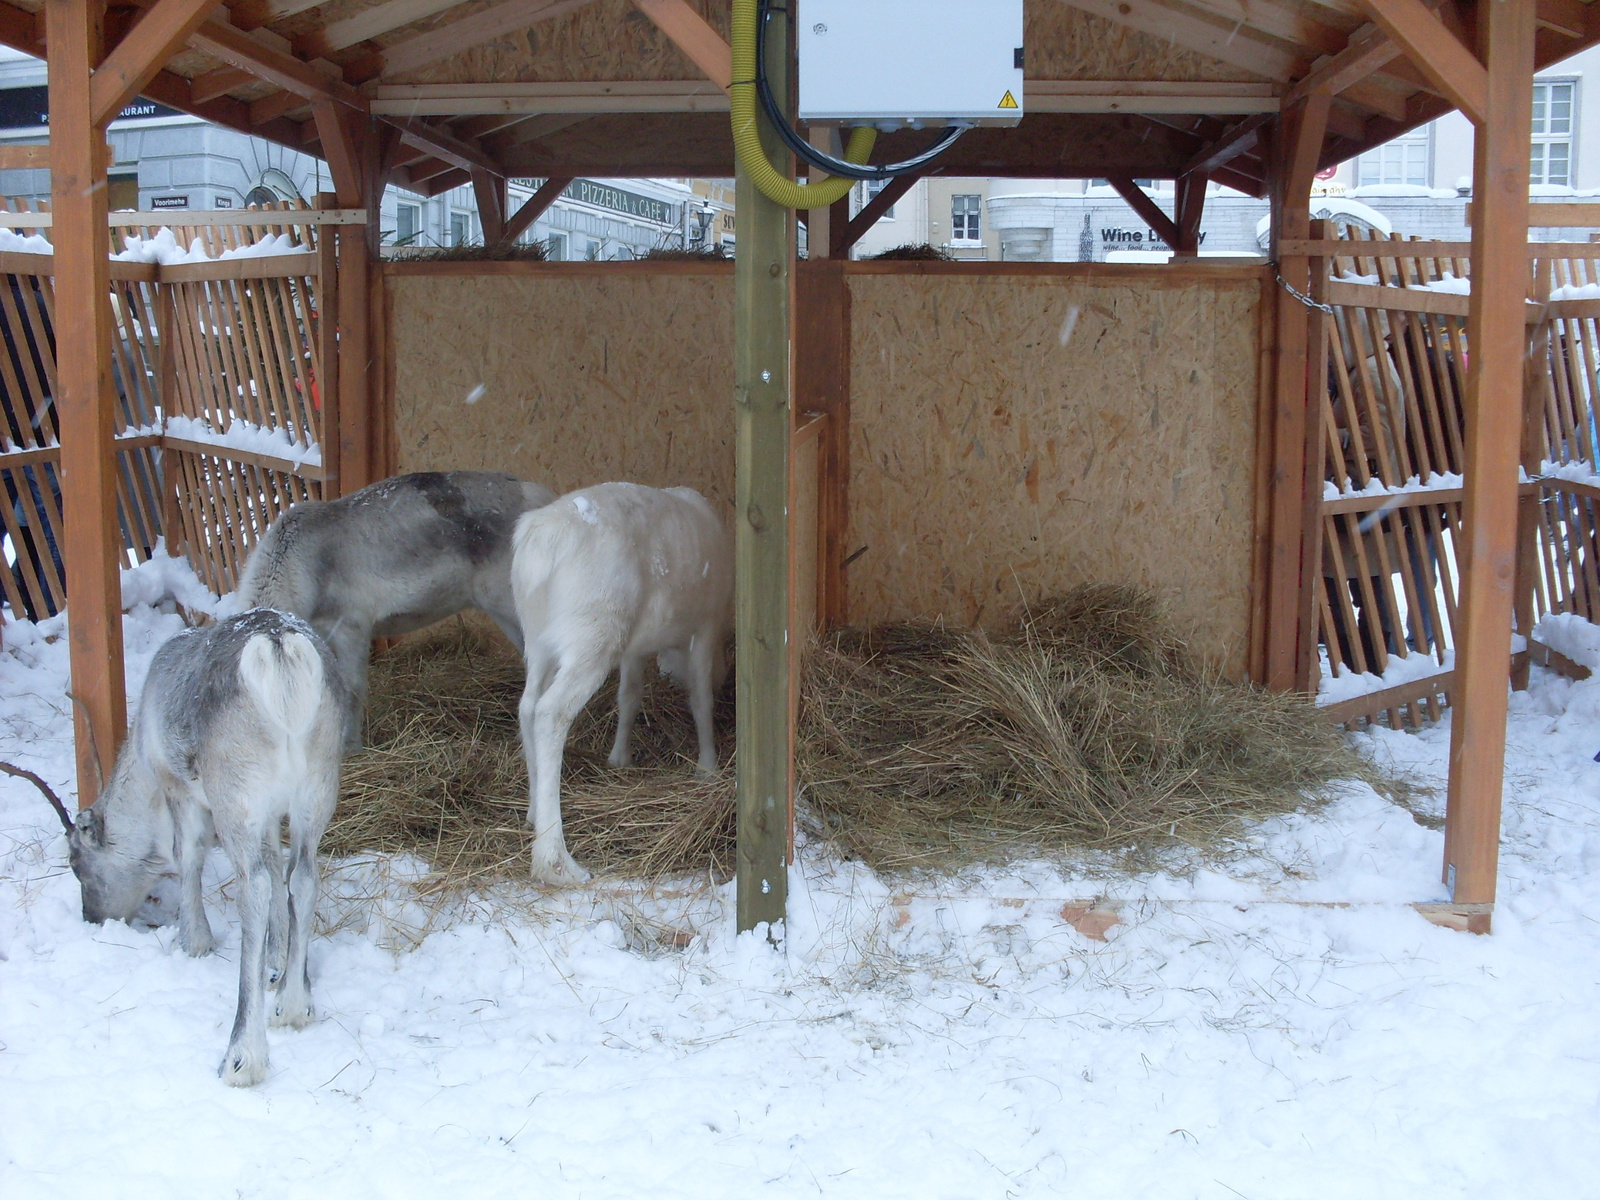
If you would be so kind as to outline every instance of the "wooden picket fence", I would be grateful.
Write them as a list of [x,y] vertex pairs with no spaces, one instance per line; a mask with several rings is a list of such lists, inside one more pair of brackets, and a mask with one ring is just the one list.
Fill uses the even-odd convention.
[[[163,536],[169,552],[187,556],[204,584],[218,595],[232,589],[250,547],[282,509],[299,499],[320,497],[325,480],[337,477],[336,439],[323,434],[337,428],[332,321],[321,320],[334,304],[333,241],[285,208],[285,224],[174,226],[173,237],[186,250],[198,239],[209,260],[174,265],[112,260],[113,384],[118,395],[118,512],[127,566],[148,559]],[[0,252],[0,335],[0,394],[4,423],[0,430],[0,522],[9,550],[0,578],[0,596],[13,614],[38,619],[59,612],[66,604],[58,440],[54,407],[56,352],[52,258],[44,253]],[[115,214],[107,247],[119,252],[127,235],[153,239],[159,230]],[[276,235],[287,235],[292,247],[285,253],[229,258],[220,256]],[[22,224],[15,232],[44,234],[24,204],[0,209]],[[274,210],[250,209],[239,214],[243,221]],[[305,460],[291,445],[316,450]],[[289,444],[276,454],[272,437]],[[238,436],[253,427],[254,439]]]
[[[1452,688],[1462,519],[1462,447],[1466,429],[1468,245],[1369,236],[1351,227],[1314,277],[1314,299],[1328,307],[1312,324],[1314,406],[1318,413],[1323,496],[1310,554],[1321,566],[1312,576],[1311,608],[1325,677],[1368,672],[1400,681],[1329,706],[1329,716],[1350,725],[1381,719],[1398,728],[1438,718]],[[1527,639],[1540,615],[1573,611],[1591,619],[1600,603],[1595,506],[1600,490],[1584,478],[1596,473],[1594,406],[1600,352],[1600,292],[1574,295],[1600,282],[1595,246],[1587,243],[1550,243],[1530,248],[1521,537],[1516,630]]]

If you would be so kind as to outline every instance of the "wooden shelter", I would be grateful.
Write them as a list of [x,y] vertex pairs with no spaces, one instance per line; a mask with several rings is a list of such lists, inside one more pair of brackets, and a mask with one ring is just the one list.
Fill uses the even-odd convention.
[[[762,198],[735,162],[728,117],[728,0],[174,0],[110,5],[103,0],[0,0],[0,41],[49,60],[56,310],[74,317],[58,324],[56,382],[81,803],[88,803],[124,732],[111,309],[106,251],[106,124],[137,94],[326,159],[341,208],[318,243],[324,304],[338,331],[322,352],[329,461],[320,478],[326,494],[355,490],[396,465],[392,418],[383,408],[387,324],[375,213],[386,181],[431,194],[471,181],[489,239],[516,237],[578,175],[739,176],[733,389],[738,465],[734,502],[739,538],[740,923],[746,927],[783,915],[783,803],[791,790],[791,628],[796,616],[790,544],[793,413],[827,407],[840,382],[847,273],[818,259],[840,256],[910,185],[896,181],[853,219],[843,203],[806,213],[812,262],[795,269],[795,216]],[[1477,126],[1461,561],[1446,869],[1457,912],[1485,929],[1495,890],[1508,662],[1516,563],[1528,252],[1526,243],[1532,72],[1600,40],[1600,8],[1566,0],[1027,0],[1025,117],[1017,128],[972,130],[930,168],[934,173],[999,177],[1107,177],[1177,252],[1172,271],[1191,270],[1208,180],[1272,199],[1274,269],[1262,327],[1266,405],[1252,673],[1275,688],[1305,687],[1316,654],[1315,555],[1321,487],[1320,350],[1311,261],[1330,250],[1310,237],[1309,194],[1315,172],[1457,107]],[[823,616],[847,552],[825,515],[841,498],[821,495]],[[1169,218],[1133,182],[1136,177],[1176,180],[1176,213]],[[934,135],[905,130],[882,138],[877,158],[903,159]],[[509,176],[548,180],[518,212],[506,211]],[[782,35],[769,39],[769,62],[780,79],[788,57]],[[824,463],[838,458],[837,431],[818,452]]]

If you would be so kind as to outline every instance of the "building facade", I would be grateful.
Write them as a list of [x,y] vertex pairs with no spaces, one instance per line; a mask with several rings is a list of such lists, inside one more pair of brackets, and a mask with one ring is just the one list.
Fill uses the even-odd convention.
[[[313,199],[333,189],[327,165],[318,158],[190,116],[139,98],[107,130],[113,158],[109,172],[110,208],[173,212],[175,222],[184,210],[242,208],[250,204]],[[524,242],[544,241],[552,259],[605,260],[641,257],[652,250],[712,247],[724,242],[732,250],[732,182],[700,180],[599,180],[579,179],[521,236]],[[432,198],[389,187],[379,209],[384,246],[425,248],[482,242],[482,226],[473,189],[465,185]],[[49,137],[46,68],[42,61],[0,46],[0,143],[42,143]],[[32,204],[49,200],[50,184],[47,170],[0,170],[0,195]],[[513,180],[509,187],[512,211],[537,188],[541,180]]]
[[[854,255],[864,258],[899,245],[929,243],[959,258],[1052,261],[1135,261],[1169,257],[1169,249],[1104,180],[993,180],[932,178],[920,180],[858,244]],[[1454,112],[1324,173],[1314,188],[1313,215],[1387,232],[1450,240],[1468,239],[1467,206],[1471,191],[1473,129],[1465,117]],[[1600,196],[1600,48],[1593,48],[1537,75],[1532,128],[1530,132],[1531,194],[1536,203]],[[1257,255],[1265,250],[1267,203],[1214,184],[1208,195],[1200,234],[1202,255]],[[1174,200],[1171,181],[1142,181],[1161,207],[1171,213]],[[1534,227],[1532,236],[1541,240],[1587,239],[1591,231]],[[851,198],[855,212],[870,199],[877,185],[858,185]],[[1586,77],[1596,74],[1596,95],[1586,95]]]

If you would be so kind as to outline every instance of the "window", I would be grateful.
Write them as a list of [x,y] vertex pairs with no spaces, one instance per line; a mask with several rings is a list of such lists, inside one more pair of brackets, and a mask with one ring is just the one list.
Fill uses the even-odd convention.
[[952,195],[952,239],[958,241],[977,241],[981,239],[981,195],[974,194]]
[[469,214],[453,211],[450,215],[450,246],[464,246],[468,241],[470,229],[470,219]]
[[396,209],[396,222],[395,245],[406,246],[414,243],[420,232],[420,207],[412,204],[398,203]]
[[1379,185],[1408,185],[1429,186],[1430,146],[1428,128],[1401,136],[1357,158],[1357,187]]
[[[866,207],[884,188],[891,181],[885,180],[871,180],[862,182],[861,189],[861,194],[858,212]],[[893,220],[895,216],[895,205],[890,205],[881,216],[879,220]]]
[[1536,81],[1533,90],[1533,115],[1530,178],[1530,184],[1571,185],[1571,143],[1574,120],[1575,85],[1573,81]]

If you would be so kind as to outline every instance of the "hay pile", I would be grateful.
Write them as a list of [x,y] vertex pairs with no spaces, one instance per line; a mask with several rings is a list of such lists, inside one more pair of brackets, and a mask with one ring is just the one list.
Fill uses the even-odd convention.
[[[806,671],[797,757],[803,824],[845,853],[882,870],[946,869],[1031,855],[1210,843],[1238,828],[1239,819],[1293,810],[1330,779],[1361,776],[1369,769],[1305,700],[1232,684],[1194,665],[1148,593],[1117,587],[1086,587],[1038,607],[1009,629],[993,634],[908,625],[834,635],[813,648]],[[328,853],[408,852],[430,861],[440,889],[525,877],[530,836],[522,827],[527,785],[515,714],[523,682],[520,658],[498,635],[457,620],[410,641],[373,662],[367,750],[346,765],[339,811],[323,842]],[[635,739],[636,768],[617,772],[604,764],[614,729],[614,687],[593,699],[568,740],[562,810],[571,853],[595,873],[641,877],[731,871],[734,861],[733,685],[722,696],[717,715],[723,771],[713,779],[693,772],[694,726],[681,692],[652,674]]]
[[1129,587],[1089,586],[1043,604],[998,635],[907,625],[835,635],[813,651],[807,673],[805,717],[797,755],[808,807],[821,832],[842,850],[881,870],[945,868],[1030,854],[1101,848],[1124,851],[1175,841],[1202,845],[1237,829],[1239,819],[1289,811],[1306,802],[1301,791],[1369,772],[1364,763],[1304,699],[1231,683],[1195,665],[1148,594]]
[[475,262],[544,261],[548,260],[548,245],[543,240],[525,243],[505,242],[490,244],[474,243],[435,247],[385,247],[385,256],[399,261],[428,262]]
[[887,249],[866,257],[872,261],[956,261],[953,255],[944,249],[925,243],[908,243]]
[[[415,854],[432,864],[435,886],[456,888],[527,877],[531,833],[523,828],[528,786],[516,713],[524,681],[521,657],[502,637],[486,627],[456,619],[410,640],[372,662],[365,750],[345,763],[339,806],[321,844],[333,856],[367,852]],[[615,730],[615,684],[601,690],[574,724],[565,753],[562,810],[568,848],[594,873],[652,877],[689,872],[727,875],[734,861],[733,771],[709,778],[694,772],[694,725],[681,691],[651,673],[633,743],[634,769],[612,770],[605,762]],[[722,762],[731,760],[734,722],[730,690],[716,713]]]

